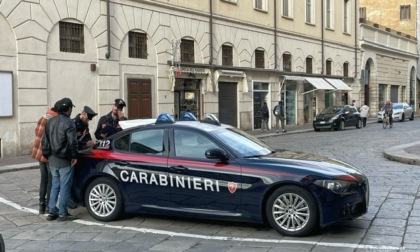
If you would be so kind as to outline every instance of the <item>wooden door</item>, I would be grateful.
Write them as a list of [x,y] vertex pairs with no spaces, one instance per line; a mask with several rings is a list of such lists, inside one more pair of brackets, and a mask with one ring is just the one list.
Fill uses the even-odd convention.
[[139,119],[152,118],[152,104],[151,83],[150,79],[127,79],[128,91],[128,105],[127,103],[128,111],[128,119]]

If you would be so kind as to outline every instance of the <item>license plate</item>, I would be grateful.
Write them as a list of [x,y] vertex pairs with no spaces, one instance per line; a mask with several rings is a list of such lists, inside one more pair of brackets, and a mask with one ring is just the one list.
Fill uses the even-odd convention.
[[320,124],[325,124],[325,121],[320,121]]

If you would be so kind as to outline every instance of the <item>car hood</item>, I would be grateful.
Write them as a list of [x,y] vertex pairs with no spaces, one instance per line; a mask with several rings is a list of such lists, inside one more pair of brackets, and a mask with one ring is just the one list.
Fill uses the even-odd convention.
[[316,119],[319,120],[328,120],[337,115],[338,114],[332,113],[328,113],[330,114],[320,114],[316,116]]
[[345,175],[351,175],[359,181],[363,181],[366,180],[365,175],[353,166],[344,162],[334,159],[314,154],[284,150],[278,150],[274,153],[254,159],[257,165],[261,167],[268,167],[273,170],[280,170],[283,172],[287,172],[312,174],[316,176],[335,178]]

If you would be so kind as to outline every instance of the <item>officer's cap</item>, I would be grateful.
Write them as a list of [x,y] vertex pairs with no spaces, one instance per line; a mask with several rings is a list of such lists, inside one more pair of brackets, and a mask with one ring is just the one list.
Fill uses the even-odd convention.
[[84,106],[84,111],[87,115],[89,120],[92,120],[93,117],[97,115],[97,113],[96,113],[88,106]]
[[121,109],[126,106],[126,102],[125,104],[124,100],[117,98],[119,99],[115,99],[115,106],[119,109]]

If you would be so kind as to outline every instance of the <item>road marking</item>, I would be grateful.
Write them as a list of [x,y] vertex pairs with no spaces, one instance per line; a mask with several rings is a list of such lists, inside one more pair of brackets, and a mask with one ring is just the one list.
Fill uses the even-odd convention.
[[[217,236],[201,235],[186,233],[182,233],[162,230],[146,228],[141,228],[126,226],[111,225],[97,222],[82,220],[78,219],[71,222],[73,222],[88,226],[95,226],[116,229],[123,230],[127,230],[139,232],[144,233],[148,233],[160,235],[165,235],[173,237],[184,237],[208,240],[233,241],[244,242],[270,243],[279,244],[307,244],[309,245],[320,246],[342,248],[364,249],[373,250],[403,250],[404,247],[389,246],[381,245],[366,245],[362,244],[342,243],[319,242],[315,241],[292,240],[282,239],[283,240],[271,239],[245,238],[225,236]],[[38,211],[30,208],[23,207],[18,204],[0,197],[0,203],[8,205],[18,210],[29,213],[38,214]]]

